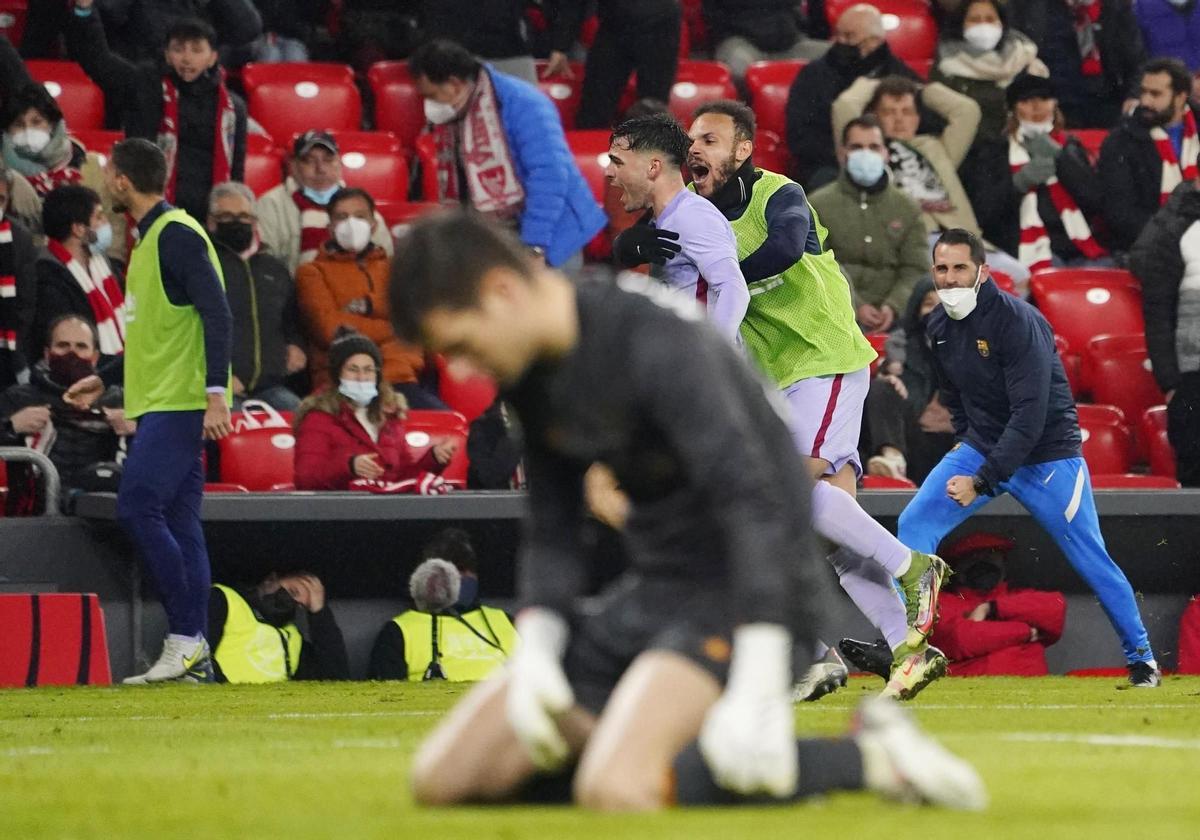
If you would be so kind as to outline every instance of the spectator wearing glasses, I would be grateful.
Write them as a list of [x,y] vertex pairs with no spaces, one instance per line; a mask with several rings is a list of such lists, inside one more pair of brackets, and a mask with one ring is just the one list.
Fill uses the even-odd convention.
[[219,258],[233,320],[233,344],[232,359],[234,404],[237,409],[245,399],[261,400],[280,410],[295,410],[301,399],[284,385],[285,378],[304,369],[308,363],[300,331],[294,284],[286,266],[263,246],[259,235],[253,193],[246,185],[236,182],[225,182],[214,187],[210,196],[207,225]]

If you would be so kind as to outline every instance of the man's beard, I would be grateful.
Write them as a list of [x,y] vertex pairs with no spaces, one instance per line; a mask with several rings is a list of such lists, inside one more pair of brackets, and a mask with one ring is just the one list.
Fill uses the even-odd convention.
[[1144,106],[1137,107],[1137,117],[1143,124],[1150,128],[1159,127],[1164,127],[1170,124],[1175,114],[1175,110],[1173,106],[1169,106],[1165,109],[1161,111]]
[[729,158],[720,163],[713,175],[714,187],[714,192],[721,190],[735,175],[741,165],[737,160],[735,154],[731,152]]

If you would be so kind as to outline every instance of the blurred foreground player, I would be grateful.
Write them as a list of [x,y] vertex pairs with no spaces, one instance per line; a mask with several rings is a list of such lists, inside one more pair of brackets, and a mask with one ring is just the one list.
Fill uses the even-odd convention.
[[1093,590],[1121,641],[1133,687],[1158,687],[1161,678],[1130,582],[1108,553],[1099,526],[1087,465],[1081,454],[1081,436],[1075,406],[1047,319],[1019,298],[1000,292],[990,279],[982,240],[963,229],[944,231],[933,249],[932,276],[942,306],[927,315],[927,331],[938,373],[942,402],[950,411],[958,442],[933,470],[899,518],[899,539],[918,550],[933,551],[943,537],[1000,493],[1010,493],[1052,537],[1073,567]]
[[[623,275],[616,284],[574,285],[558,271],[533,266],[518,242],[476,216],[452,213],[419,221],[398,248],[392,292],[397,332],[495,376],[525,429],[531,506],[520,567],[520,589],[526,606],[516,620],[523,643],[504,673],[474,688],[420,748],[412,774],[415,799],[428,805],[564,795],[569,783],[576,803],[600,810],[648,810],[668,805],[787,801],[831,789],[863,789],[960,808],[981,808],[987,796],[974,770],[924,736],[899,708],[885,701],[867,704],[854,739],[796,741],[790,694],[793,668],[807,666],[825,588],[808,540],[810,488],[765,388],[690,302],[640,276]],[[608,465],[632,501],[626,530],[633,569],[585,607],[577,603],[589,578],[589,560],[579,535],[584,520],[583,475],[593,461]]]

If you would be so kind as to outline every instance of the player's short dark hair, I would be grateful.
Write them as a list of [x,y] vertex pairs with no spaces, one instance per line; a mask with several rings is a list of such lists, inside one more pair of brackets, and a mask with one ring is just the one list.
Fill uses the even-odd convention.
[[754,140],[757,129],[756,117],[752,109],[744,103],[738,101],[725,99],[705,103],[695,110],[693,120],[705,114],[716,114],[730,117],[733,122],[735,132],[734,136],[735,141]]
[[874,114],[868,113],[864,114],[849,121],[842,130],[841,139],[841,144],[844,148],[847,142],[849,134],[852,129],[858,128],[870,130],[878,130],[882,136],[883,132],[882,127],[878,119]]
[[681,166],[684,162],[691,144],[690,138],[675,118],[669,114],[653,114],[625,120],[614,128],[610,138],[610,146],[618,139],[624,139],[631,151],[655,151],[663,153],[674,166]]
[[437,558],[451,563],[462,572],[476,572],[478,567],[477,557],[469,536],[465,531],[459,528],[446,528],[433,536],[423,547],[421,552],[422,560]]
[[71,234],[71,227],[75,224],[90,225],[91,218],[97,206],[101,204],[101,199],[95,191],[85,186],[77,184],[67,184],[56,187],[44,197],[42,209],[42,221],[43,231],[49,239],[61,242],[67,239]]
[[1142,66],[1142,76],[1149,74],[1166,74],[1170,77],[1173,94],[1190,93],[1192,89],[1192,77],[1184,63],[1176,58],[1159,57],[1150,60]]
[[42,84],[34,82],[20,87],[7,98],[0,114],[0,126],[6,129],[30,109],[37,110],[53,127],[63,120],[63,114],[53,97]]
[[390,295],[393,325],[398,335],[406,341],[422,342],[422,321],[431,310],[438,308],[457,310],[466,309],[477,303],[480,282],[486,273],[497,268],[508,269],[523,278],[531,279],[531,267],[525,247],[508,231],[469,210],[450,210],[418,219],[398,241],[391,268]]
[[900,98],[911,95],[916,103],[920,90],[916,82],[904,76],[892,75],[883,78],[880,82],[863,113],[874,113],[881,103],[884,97]]
[[978,266],[986,263],[986,251],[981,238],[967,230],[959,228],[945,230],[934,244],[931,254],[935,254],[938,246],[945,245],[950,246],[965,245],[969,248],[971,260]]
[[445,39],[435,39],[420,46],[408,58],[407,67],[412,77],[423,77],[435,84],[441,84],[452,78],[467,80],[476,78],[482,66],[478,58],[457,42]]
[[327,211],[331,216],[336,205],[345,200],[356,198],[361,198],[366,202],[372,215],[376,212],[376,205],[374,199],[366,190],[356,187],[341,187],[331,196],[326,207]]
[[114,144],[111,151],[111,161],[116,172],[127,177],[138,193],[160,195],[165,191],[167,175],[167,167],[165,155],[155,143],[143,138],[128,138]]
[[49,349],[52,345],[52,338],[59,325],[69,321],[78,321],[88,327],[92,337],[92,351],[99,349],[100,343],[98,328],[93,320],[81,314],[72,312],[59,315],[50,321],[46,331],[45,340],[45,347]]
[[195,41],[205,41],[213,49],[217,49],[217,36],[212,26],[204,20],[193,17],[186,17],[176,20],[168,29],[164,46],[168,46],[173,42],[187,43]]

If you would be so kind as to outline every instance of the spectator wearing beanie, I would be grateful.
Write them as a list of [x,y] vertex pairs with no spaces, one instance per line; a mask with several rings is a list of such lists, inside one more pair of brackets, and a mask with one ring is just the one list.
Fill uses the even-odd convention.
[[1008,121],[1001,134],[981,140],[961,169],[962,179],[986,238],[1008,253],[1014,253],[1030,272],[1054,266],[1106,266],[1113,262],[1097,238],[1091,221],[1104,210],[1104,194],[1083,144],[1063,130],[1064,120],[1049,79],[1022,73],[1007,89]]
[[355,188],[342,188],[329,200],[328,209],[330,218],[326,242],[321,246],[315,259],[300,266],[296,276],[297,294],[301,317],[308,331],[310,351],[309,364],[314,387],[319,389],[330,385],[328,354],[340,327],[350,327],[373,341],[380,348],[383,380],[401,389],[410,405],[416,408],[445,408],[441,402],[421,390],[416,380],[425,366],[421,348],[400,341],[391,324],[389,299],[390,261],[383,249],[372,242],[371,237],[376,224],[374,203],[368,192]]
[[328,347],[326,380],[333,384],[303,401],[296,413],[295,485],[298,490],[348,490],[352,481],[360,479],[395,482],[441,472],[455,452],[453,442],[438,442],[418,460],[408,446],[403,423],[407,408],[406,401],[391,388],[383,374],[383,357],[379,347],[366,336],[343,329]]

